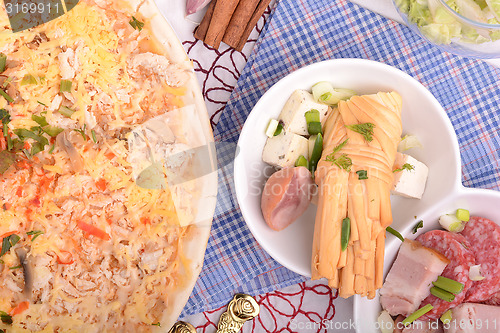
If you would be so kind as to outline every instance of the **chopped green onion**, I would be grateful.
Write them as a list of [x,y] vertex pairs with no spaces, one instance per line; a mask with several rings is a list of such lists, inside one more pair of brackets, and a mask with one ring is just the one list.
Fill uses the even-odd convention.
[[2,322],[2,323],[10,325],[13,323],[12,318],[9,314],[3,311],[0,311],[0,319]]
[[[30,130],[22,128],[14,130],[14,133],[22,140],[28,138],[35,140],[36,142],[31,144],[31,151],[24,149],[22,150],[28,158],[30,158],[40,152],[44,150],[46,145],[50,144],[48,140],[43,134],[44,130],[40,127],[35,127]],[[45,126],[45,128],[50,128],[50,126]]]
[[51,148],[49,150],[49,154],[52,154],[55,148],[55,144],[52,144]]
[[[9,113],[8,111],[4,109],[0,109],[0,120],[2,124],[6,125],[10,122],[11,118]],[[6,135],[5,132],[4,135]]]
[[13,79],[13,77],[8,77],[4,82],[2,86],[4,87],[2,88],[6,88],[10,83]]
[[452,313],[451,309],[447,311],[440,317],[440,319],[444,324],[447,324],[451,322],[452,318]]
[[3,238],[2,242],[2,246],[0,254],[0,258],[2,256],[10,250],[10,248],[17,244],[20,239],[19,235],[13,234]]
[[0,109],[0,119],[2,122],[3,123],[9,123],[10,121],[10,115],[8,111],[4,109]]
[[39,125],[43,127],[48,125],[48,123],[45,117],[44,116],[40,116],[33,114],[31,118],[32,118],[32,120],[39,124]]
[[312,110],[305,112],[305,117],[307,125],[308,133],[311,135],[315,135],[319,133],[322,133],[322,128],[320,120],[320,113],[319,111],[315,109],[310,109]]
[[282,132],[283,128],[282,122],[275,119],[271,119],[266,130],[266,135],[269,137],[277,136],[278,135]]
[[327,92],[320,95],[318,100],[324,103],[326,103],[330,100],[332,99],[333,95],[331,92]]
[[417,310],[411,314],[406,318],[402,321],[403,325],[406,326],[410,324],[414,321],[421,317],[434,308],[431,304],[427,304],[421,308]]
[[468,222],[470,218],[470,212],[468,210],[464,209],[457,209],[456,213],[456,217],[460,220],[466,222]]
[[161,327],[161,326],[160,322],[158,322],[150,325],[155,326]]
[[45,144],[44,144],[37,142],[35,143],[33,143],[31,147],[30,155],[33,156],[37,154],[45,149]]
[[398,172],[400,172],[406,170],[411,171],[415,169],[416,168],[412,165],[408,163],[404,163],[406,164],[403,164],[401,168],[395,169],[394,168],[393,173]]
[[386,231],[390,233],[398,238],[403,242],[404,242],[404,239],[402,235],[397,231],[391,227],[390,226],[386,228]]
[[8,132],[8,125],[7,123],[3,123],[3,135],[7,140],[7,148],[9,151],[13,148],[13,144],[12,139]]
[[438,287],[435,287],[435,286],[430,289],[431,294],[438,298],[439,298],[447,302],[451,302],[455,299],[455,295]]
[[300,155],[296,161],[295,163],[295,167],[300,167],[300,166],[308,168],[308,162],[306,158],[302,155]]
[[34,76],[30,74],[26,74],[21,81],[20,85],[22,86],[27,85],[36,85],[38,83]]
[[328,105],[332,105],[337,104],[341,100],[346,100],[357,94],[352,90],[348,89],[334,88],[331,82],[325,81],[320,81],[312,86],[311,91],[312,89],[313,98],[317,101]]
[[91,132],[92,139],[96,144],[97,142],[97,140],[95,130],[92,129]]
[[446,291],[454,294],[458,294],[462,292],[464,287],[464,285],[463,284],[452,279],[447,278],[442,276],[438,276],[437,280],[431,283],[435,286],[442,289]]
[[58,112],[64,116],[69,118],[73,115],[75,111],[65,106],[61,106],[58,111]]
[[281,133],[283,130],[283,126],[281,122],[279,122],[275,132],[274,132],[273,136],[277,136],[277,135],[281,134]]
[[80,133],[80,134],[85,141],[87,141],[87,137],[84,131],[85,130],[79,129],[74,129],[74,131]]
[[48,143],[47,139],[37,134],[30,130],[22,128],[18,128],[20,129],[15,129],[14,132],[18,137],[22,139],[26,138],[30,138],[38,142]]
[[22,268],[22,265],[17,265],[19,266],[9,267],[10,270],[14,270],[17,269]]
[[316,141],[317,135],[310,135],[308,139],[308,154],[309,160],[311,159],[314,148],[315,143]]
[[4,90],[0,89],[0,95],[6,99],[9,103],[13,103],[14,101],[14,99],[7,94]]
[[61,80],[60,85],[60,92],[71,92],[72,85],[72,81],[68,80]]
[[52,137],[56,137],[59,134],[65,130],[63,129],[55,126],[51,126],[49,125],[42,128],[45,133]]
[[13,143],[12,139],[10,135],[8,135],[6,136],[7,140],[7,145],[8,151],[11,151],[13,147]]
[[445,229],[451,232],[457,233],[462,231],[465,227],[465,222],[462,221],[455,216],[457,215],[451,214],[446,214],[441,216],[440,215],[439,221],[438,219],[440,225]]
[[0,73],[4,71],[5,71],[6,65],[7,56],[5,54],[1,53],[0,54]]
[[346,217],[348,218],[344,218],[342,222],[341,235],[341,250],[344,251],[346,250],[349,242],[350,236],[350,228],[351,230],[350,223],[350,218]]
[[42,128],[41,126],[38,126],[30,128],[30,131],[39,136],[44,134],[42,133],[44,133]]
[[308,124],[312,122],[320,122],[320,115],[319,111],[315,109],[311,109],[310,111],[305,112],[305,117],[306,121]]
[[417,222],[417,225],[416,223],[412,230],[412,234],[415,234],[419,229],[423,227],[423,220],[421,220]]
[[33,236],[31,240],[32,243],[38,236],[39,236],[43,234],[44,234],[44,232],[40,230],[36,230],[38,231],[31,231],[27,232],[27,235],[29,235]]
[[321,133],[318,133],[318,134],[314,140],[314,144],[311,155],[310,159],[309,168],[312,174],[313,174],[317,167],[317,165],[321,157],[322,152],[323,148],[323,138]]
[[419,140],[416,136],[412,135],[405,135],[401,140],[401,141],[398,145],[398,152],[402,152],[415,147],[422,148],[422,146]]
[[86,123],[83,128],[84,129],[74,129],[74,131],[80,133],[85,141],[87,141],[87,137],[85,131],[86,133]]
[[359,123],[361,124],[347,125],[346,124],[346,128],[347,128],[362,135],[366,141],[371,142],[373,139],[373,130],[376,126],[372,123]]
[[36,102],[43,106],[47,106],[47,105],[39,101]]
[[321,122],[311,122],[307,124],[308,132],[311,135],[315,135],[319,133],[322,133],[322,127]]
[[144,26],[144,23],[138,20],[133,16],[132,15],[132,19],[129,22],[130,25],[136,30],[137,30],[141,31]]
[[360,170],[356,171],[357,176],[358,174],[358,179],[361,180],[363,180],[368,179],[367,172],[367,170]]
[[28,159],[31,159],[32,155],[31,156],[31,152],[26,149],[22,149],[22,152],[25,154]]
[[266,136],[271,137],[273,137],[275,133],[277,130],[279,124],[278,120],[274,119],[271,119],[269,122],[269,123],[266,130]]
[[313,97],[316,101],[328,104],[334,104],[338,103],[339,99],[333,98],[333,94],[332,93],[334,89],[333,85],[330,82],[326,81],[322,81],[313,85],[311,89],[312,91]]

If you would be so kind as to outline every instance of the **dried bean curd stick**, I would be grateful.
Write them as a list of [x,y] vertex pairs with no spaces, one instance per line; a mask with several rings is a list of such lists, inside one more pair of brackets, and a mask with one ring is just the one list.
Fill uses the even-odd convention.
[[[381,93],[373,95],[352,97],[348,102],[341,101],[324,122],[324,150],[315,175],[316,181],[321,188],[313,244],[313,278],[327,277],[331,287],[338,287],[340,297],[347,297],[358,294],[372,298],[376,295],[376,289],[381,287],[383,272],[383,262],[385,239],[385,226],[392,224],[392,214],[390,204],[390,186],[393,180],[392,166],[394,162],[396,149],[401,135],[401,98],[395,93]],[[350,237],[345,251],[341,251],[340,242],[340,232],[342,221],[346,216],[350,219]],[[356,171],[364,170],[364,178],[360,180]],[[339,157],[343,157],[342,165],[339,161]]]
[[328,182],[331,186],[326,187],[326,196],[328,204],[324,210],[328,212],[328,215],[320,214],[320,218],[327,223],[321,223],[319,266],[319,271],[320,275],[330,279],[335,275],[336,265],[334,267],[331,263],[337,263],[340,257],[340,236],[342,219],[346,218],[347,200],[347,187],[348,173],[338,170],[331,170],[327,176]]

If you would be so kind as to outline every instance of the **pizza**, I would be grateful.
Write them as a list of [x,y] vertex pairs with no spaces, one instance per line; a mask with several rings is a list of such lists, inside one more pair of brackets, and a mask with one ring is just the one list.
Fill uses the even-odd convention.
[[166,331],[173,324],[187,301],[201,268],[215,205],[217,177],[213,167],[202,171],[200,165],[213,165],[213,152],[208,148],[213,139],[205,106],[191,64],[170,26],[161,18],[152,2],[135,3],[118,0],[83,0],[64,15],[35,28],[12,34],[6,17],[0,16],[0,219],[0,331],[13,332],[39,331],[130,332]]

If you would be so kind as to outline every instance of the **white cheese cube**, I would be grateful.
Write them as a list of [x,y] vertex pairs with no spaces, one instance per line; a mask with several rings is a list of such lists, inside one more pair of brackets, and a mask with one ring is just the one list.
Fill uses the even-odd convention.
[[410,170],[406,169],[394,173],[394,180],[392,188],[392,193],[395,194],[410,198],[414,198],[421,199],[425,188],[428,175],[428,167],[423,163],[408,155],[400,153],[397,153],[394,165],[394,169],[398,169],[402,168],[404,164],[408,164],[414,167]]
[[289,132],[282,132],[281,134],[267,139],[267,141],[264,147],[262,157],[263,161],[271,165],[282,168],[287,167],[293,167],[299,156],[302,155],[307,158],[308,156],[308,139],[302,136]]
[[301,135],[308,135],[307,124],[304,114],[312,109],[318,110],[320,114],[320,120],[322,121],[329,109],[328,105],[322,103],[316,102],[313,98],[312,94],[304,90],[295,90],[291,95],[285,104],[280,114],[279,119],[283,122],[285,131]]

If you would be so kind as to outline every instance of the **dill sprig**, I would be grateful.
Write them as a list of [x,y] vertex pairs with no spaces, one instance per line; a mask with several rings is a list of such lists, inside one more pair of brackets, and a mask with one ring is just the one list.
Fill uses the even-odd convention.
[[393,170],[394,174],[396,172],[398,172],[406,170],[411,171],[415,169],[416,168],[412,165],[408,163],[406,163],[401,166],[403,167]]
[[344,153],[337,157],[335,157],[335,153],[336,154],[347,144],[348,140],[347,138],[346,140],[341,143],[333,149],[332,153],[326,156],[325,160],[329,162],[331,162],[335,164],[340,168],[350,172],[351,167],[352,165],[352,161],[350,157],[346,154]]
[[363,135],[364,139],[370,143],[373,139],[373,130],[376,126],[372,123],[363,123],[359,124],[351,125],[346,125],[347,128],[360,134]]

